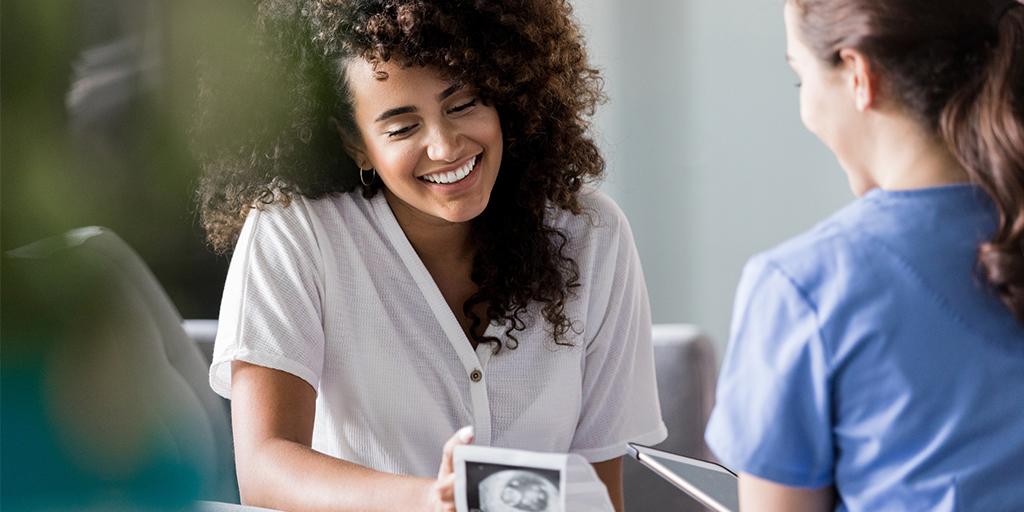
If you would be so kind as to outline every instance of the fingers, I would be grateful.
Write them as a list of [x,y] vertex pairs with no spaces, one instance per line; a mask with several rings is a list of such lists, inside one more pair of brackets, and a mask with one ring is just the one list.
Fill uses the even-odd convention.
[[449,474],[448,476],[438,479],[433,486],[434,499],[443,506],[451,505],[454,511],[454,493],[455,474]]
[[456,432],[444,445],[442,459],[437,479],[431,487],[431,501],[436,504],[433,508],[438,511],[447,512],[455,512],[455,492],[454,488],[455,478],[453,466],[453,453],[456,446],[469,444],[473,442],[474,434],[472,426],[467,426]]
[[467,426],[458,431],[448,440],[444,446],[442,459],[438,475],[439,480],[453,473],[453,453],[455,446],[462,445],[466,445],[472,443],[474,438],[473,426]]
[[430,488],[428,500],[430,504],[429,509],[434,512],[455,512],[456,508],[454,500],[455,496],[454,489],[455,475],[450,473],[447,477],[441,478],[433,482]]

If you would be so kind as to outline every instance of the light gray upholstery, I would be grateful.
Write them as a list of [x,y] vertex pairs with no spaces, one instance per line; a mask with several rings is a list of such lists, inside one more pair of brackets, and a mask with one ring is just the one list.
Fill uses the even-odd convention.
[[[694,326],[683,324],[660,324],[654,326],[653,333],[658,389],[663,417],[670,436],[657,448],[676,453],[701,458],[709,458],[709,452],[703,440],[703,432],[713,404],[716,374],[716,361],[714,344]],[[627,510],[631,512],[666,511],[705,511],[704,507],[630,457],[626,457],[624,464],[624,491]]]
[[217,331],[218,321],[213,319],[185,319],[182,324],[187,334],[196,344],[204,356],[207,368],[212,361],[212,355]]
[[[141,258],[113,232],[99,227],[82,228],[6,253],[21,272],[31,273],[39,286],[49,286],[47,293],[56,296],[68,294],[67,286],[87,286],[77,294],[89,302],[72,314],[82,316],[68,320],[77,327],[68,332],[54,356],[58,361],[58,394],[68,397],[75,406],[62,408],[62,427],[101,425],[78,438],[85,450],[127,451],[132,436],[137,436],[177,458],[164,463],[193,466],[202,480],[197,494],[204,499],[238,503],[228,412],[222,400],[207,386],[207,366],[201,353],[183,329],[179,313]],[[67,275],[73,279],[54,283],[53,275]]]

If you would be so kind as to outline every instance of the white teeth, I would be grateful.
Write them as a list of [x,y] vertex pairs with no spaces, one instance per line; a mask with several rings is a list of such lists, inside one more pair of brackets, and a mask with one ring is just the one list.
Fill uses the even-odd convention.
[[420,177],[425,181],[441,184],[450,184],[460,181],[469,175],[473,169],[477,161],[477,157],[475,157],[457,170],[441,173],[436,173]]

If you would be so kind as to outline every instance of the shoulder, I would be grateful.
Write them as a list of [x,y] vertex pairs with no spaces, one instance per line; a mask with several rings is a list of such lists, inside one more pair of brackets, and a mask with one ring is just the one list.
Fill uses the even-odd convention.
[[596,214],[609,221],[621,222],[625,221],[625,216],[618,204],[610,197],[599,189],[591,187],[583,187],[579,193],[579,200],[583,210]]
[[584,187],[579,193],[580,213],[576,214],[554,206],[549,207],[549,226],[560,230],[579,246],[598,244],[620,243],[624,238],[632,245],[632,233],[627,218],[619,206],[604,192],[592,187]]
[[234,254],[259,252],[266,253],[300,253],[312,258],[326,248],[348,240],[362,229],[371,229],[372,224],[370,202],[354,194],[344,193],[327,195],[319,198],[310,198],[296,194],[283,198],[277,198],[273,203],[254,206],[248,213],[245,223],[235,247]]
[[856,269],[870,251],[872,243],[870,238],[862,227],[876,215],[877,206],[868,200],[857,200],[819,223],[809,230],[751,258],[744,269],[744,275],[768,272],[780,274],[802,291],[811,295],[815,289],[836,284],[851,277],[851,270]]
[[561,252],[575,261],[584,281],[591,279],[603,280],[607,274],[619,275],[626,273],[626,269],[639,268],[639,257],[631,229],[626,216],[617,204],[603,192],[586,186],[579,194],[580,213],[574,213],[554,206],[549,207],[548,225],[565,237],[565,244]]
[[628,227],[628,223],[624,213],[616,202],[610,197],[599,189],[589,187],[585,187],[580,191],[579,200],[584,214],[594,215],[600,224],[604,224],[620,230],[623,226]]
[[324,226],[343,219],[355,221],[368,216],[371,208],[370,201],[352,193],[335,193],[316,198],[311,198],[296,194],[276,199],[272,204],[259,204],[250,210],[247,221],[259,225],[261,230],[303,230],[318,231]]

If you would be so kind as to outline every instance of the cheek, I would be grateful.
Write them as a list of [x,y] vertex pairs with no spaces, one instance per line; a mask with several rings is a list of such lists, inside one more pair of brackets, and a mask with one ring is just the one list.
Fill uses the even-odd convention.
[[813,117],[812,110],[808,104],[804,90],[801,89],[799,102],[800,104],[800,118],[805,128],[813,133],[814,132],[813,125],[814,121]]
[[823,88],[823,84],[813,82],[803,86],[801,93],[801,118],[806,128],[818,138],[833,151],[837,149],[836,145],[841,141],[843,128],[843,117],[840,112],[839,98],[834,95],[827,94],[828,90]]
[[473,137],[482,143],[491,146],[491,151],[500,151],[503,143],[502,132],[499,116],[494,108],[490,108],[480,114],[482,114],[472,125]]
[[370,155],[375,165],[378,175],[386,182],[396,178],[414,173],[418,162],[418,156],[415,151],[411,150],[411,146],[400,141],[392,143],[384,143],[370,149]]
[[822,137],[821,128],[821,119],[826,114],[822,111],[826,107],[821,101],[816,92],[814,84],[806,83],[800,88],[800,105],[801,119],[805,127],[811,132],[819,137]]

